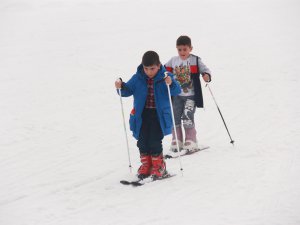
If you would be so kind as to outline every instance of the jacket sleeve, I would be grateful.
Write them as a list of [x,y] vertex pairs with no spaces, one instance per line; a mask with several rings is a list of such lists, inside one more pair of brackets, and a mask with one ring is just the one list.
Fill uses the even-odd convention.
[[170,86],[170,92],[172,96],[173,96],[177,95],[181,93],[181,88],[179,83],[174,79],[174,75],[170,73],[169,72],[169,76],[170,76],[172,80],[172,84]]
[[133,94],[135,90],[136,77],[134,74],[131,79],[127,82],[124,82],[122,83],[121,94],[122,97],[128,97],[132,95],[133,95]]

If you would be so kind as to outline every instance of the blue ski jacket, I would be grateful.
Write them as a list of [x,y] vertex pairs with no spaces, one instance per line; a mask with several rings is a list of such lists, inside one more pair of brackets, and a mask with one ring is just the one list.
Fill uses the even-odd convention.
[[[131,78],[128,82],[122,82],[121,97],[127,97],[133,95],[134,100],[133,104],[133,108],[131,112],[129,121],[130,129],[133,133],[134,138],[138,140],[142,123],[142,113],[144,109],[148,93],[147,82],[148,77],[145,73],[142,64],[137,68],[137,72]],[[171,134],[173,125],[172,120],[171,108],[168,93],[167,85],[164,80],[166,69],[161,65],[160,69],[154,78],[154,95],[157,113],[162,131],[164,135]],[[182,92],[179,84],[174,78],[173,74],[167,72],[172,79],[172,83],[170,86],[170,92],[172,96],[177,95]]]

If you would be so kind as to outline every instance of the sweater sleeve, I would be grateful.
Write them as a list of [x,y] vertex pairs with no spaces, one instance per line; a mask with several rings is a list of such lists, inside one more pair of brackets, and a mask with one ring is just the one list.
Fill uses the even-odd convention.
[[200,57],[198,57],[198,63],[200,74],[204,75],[202,74],[207,74],[211,75],[211,73],[209,69],[202,61]]

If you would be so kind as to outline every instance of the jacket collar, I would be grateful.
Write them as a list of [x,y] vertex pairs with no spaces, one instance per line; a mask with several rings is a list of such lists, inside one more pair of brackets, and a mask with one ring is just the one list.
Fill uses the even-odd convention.
[[[161,65],[160,69],[159,70],[154,78],[155,83],[156,82],[161,80],[164,79],[165,76],[164,73],[166,71],[165,67]],[[140,64],[137,69],[136,75],[137,74],[140,78],[147,79],[148,79],[148,77],[145,73],[143,67],[143,66],[144,65]]]

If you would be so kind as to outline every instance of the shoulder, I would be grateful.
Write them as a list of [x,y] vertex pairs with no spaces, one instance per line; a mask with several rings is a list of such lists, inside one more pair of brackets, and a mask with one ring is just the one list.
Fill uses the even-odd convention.
[[176,62],[180,60],[181,60],[179,56],[173,56],[171,59],[172,62]]
[[176,66],[176,65],[180,64],[180,62],[181,60],[179,56],[173,56],[168,62],[167,64],[172,67]]
[[169,62],[174,62],[179,60],[181,58],[178,56],[174,56],[170,58]]
[[134,73],[130,79],[131,80],[136,80],[139,75],[137,74],[139,73],[135,73],[135,75]]
[[171,60],[177,60],[181,57],[177,56],[173,56],[172,58],[171,56]]
[[137,82],[138,84],[141,77],[141,73],[140,75],[139,72],[135,72],[137,73],[133,74],[129,81],[126,83],[129,83],[133,85],[137,84]]
[[192,54],[190,54],[190,64],[195,65],[199,63],[200,61],[201,63],[201,58],[199,56]]
[[202,59],[198,56],[193,54],[190,54],[190,57],[193,59],[197,59],[195,60],[200,59],[200,60]]

